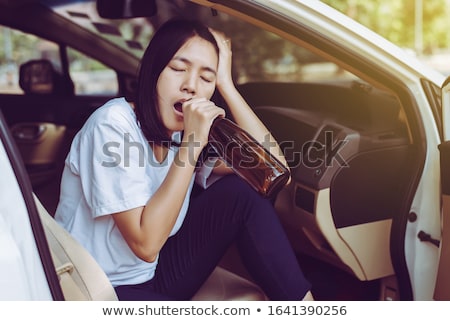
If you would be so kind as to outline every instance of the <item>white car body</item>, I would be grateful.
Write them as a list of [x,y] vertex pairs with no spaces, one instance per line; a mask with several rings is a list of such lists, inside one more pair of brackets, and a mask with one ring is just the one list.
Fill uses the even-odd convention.
[[1,197],[2,201],[0,207],[0,242],[2,250],[0,254],[0,285],[2,289],[0,292],[0,300],[12,300],[16,301],[31,300],[51,300],[52,298],[36,245],[33,232],[29,221],[28,210],[23,199],[22,194],[8,156],[2,142],[0,146],[0,170],[2,177],[0,184]]

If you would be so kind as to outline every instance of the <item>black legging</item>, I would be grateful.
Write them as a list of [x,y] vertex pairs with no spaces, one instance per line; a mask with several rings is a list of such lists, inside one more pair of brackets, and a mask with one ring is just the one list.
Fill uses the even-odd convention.
[[155,276],[152,280],[138,285],[126,285],[116,287],[116,292],[120,300],[189,300],[203,284],[231,244],[236,241],[242,259],[250,274],[271,300],[301,300],[305,295],[311,286],[302,273],[292,249],[270,201],[261,197],[243,181],[235,175],[227,175],[198,195],[192,197],[184,223],[176,235],[170,237],[161,250]]

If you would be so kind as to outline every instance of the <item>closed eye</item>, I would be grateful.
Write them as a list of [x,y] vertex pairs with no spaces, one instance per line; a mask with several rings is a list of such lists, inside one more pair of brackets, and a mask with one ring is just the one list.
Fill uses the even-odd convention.
[[208,83],[214,82],[212,81],[214,80],[206,77],[201,77],[202,80]]
[[187,70],[183,68],[178,68],[171,66],[170,65],[170,69],[171,69],[176,72],[184,72]]

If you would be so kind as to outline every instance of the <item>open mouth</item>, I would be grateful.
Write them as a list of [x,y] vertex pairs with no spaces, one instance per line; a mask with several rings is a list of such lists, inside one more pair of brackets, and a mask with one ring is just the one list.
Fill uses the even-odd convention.
[[181,113],[183,112],[182,109],[182,102],[176,102],[174,105],[175,110]]

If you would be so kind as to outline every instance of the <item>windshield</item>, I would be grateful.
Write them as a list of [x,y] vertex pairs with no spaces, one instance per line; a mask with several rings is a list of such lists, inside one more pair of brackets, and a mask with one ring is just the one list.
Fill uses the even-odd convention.
[[[60,39],[56,42],[46,39],[47,30],[32,35],[22,31],[0,26],[0,41],[5,43],[4,50],[0,49],[0,92],[4,84],[6,91],[12,93],[20,92],[17,78],[19,65],[30,59],[50,59],[57,70],[61,69],[62,63],[59,50],[59,45],[66,45],[70,66],[71,77],[74,81],[77,93],[87,93],[86,88],[93,91],[104,78],[113,78],[116,70],[133,73],[155,31],[166,21],[174,16],[199,19],[211,27],[221,31],[231,38],[233,53],[233,76],[237,84],[252,82],[286,82],[337,81],[357,78],[336,64],[307,49],[277,35],[238,18],[186,0],[167,1],[163,0],[156,0],[157,13],[151,17],[126,19],[103,19],[98,15],[95,0],[38,0],[59,16],[73,23],[63,23],[59,31]],[[93,83],[88,86],[77,84],[84,82],[79,80],[87,77],[87,71]],[[105,40],[120,49],[113,52],[100,39]],[[91,33],[77,32],[73,24]],[[116,92],[117,86],[111,89],[108,84],[107,93]],[[98,47],[90,44],[99,43]],[[39,10],[39,14],[46,13]]]
[[[244,83],[250,81],[296,81],[333,80],[352,77],[336,65],[327,61],[313,53],[275,35],[236,18],[187,1],[156,1],[158,14],[154,17],[142,18],[106,20],[99,17],[96,8],[95,1],[87,0],[43,0],[54,10],[66,18],[117,45],[138,58],[142,56],[144,50],[156,29],[168,19],[175,16],[196,17],[212,27],[221,30],[231,37],[233,45],[234,75],[237,83]],[[254,54],[257,47],[258,55]]]

